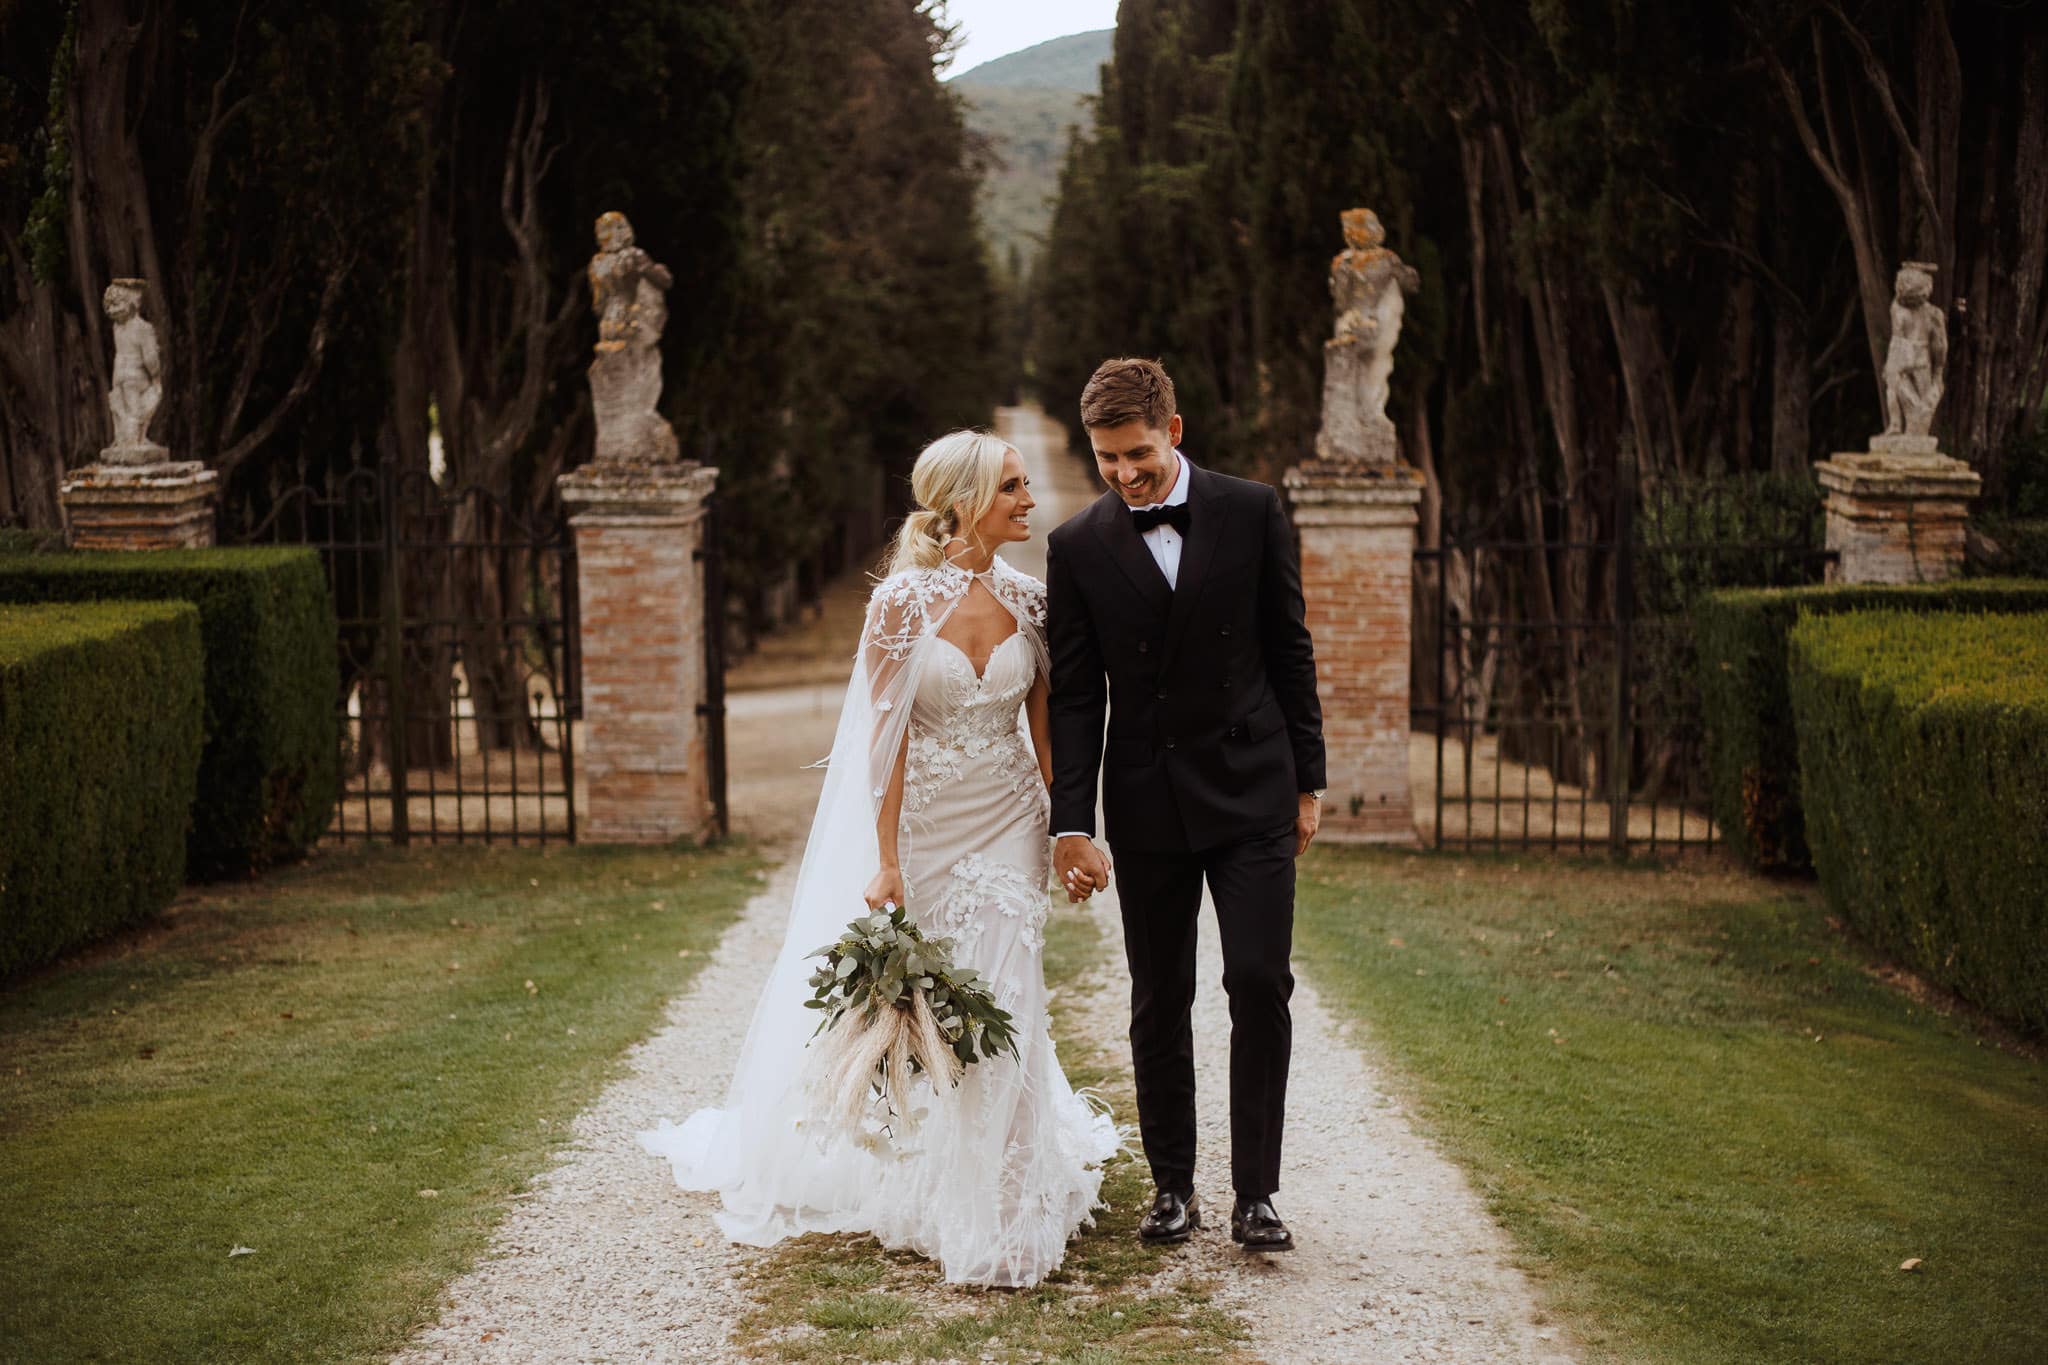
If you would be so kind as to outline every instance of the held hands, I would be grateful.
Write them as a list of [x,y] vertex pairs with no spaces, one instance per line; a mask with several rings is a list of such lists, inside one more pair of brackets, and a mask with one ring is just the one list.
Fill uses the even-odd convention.
[[878,870],[864,892],[864,898],[870,910],[881,910],[887,904],[902,905],[906,903],[902,875],[899,868],[885,865]]
[[1067,835],[1057,841],[1054,856],[1054,868],[1059,886],[1066,891],[1070,904],[1086,901],[1097,891],[1108,886],[1111,873],[1111,861],[1091,840],[1083,835]]

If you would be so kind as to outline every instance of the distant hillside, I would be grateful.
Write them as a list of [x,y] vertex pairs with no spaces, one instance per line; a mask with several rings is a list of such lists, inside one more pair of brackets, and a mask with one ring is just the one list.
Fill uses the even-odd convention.
[[1102,29],[1053,39],[981,64],[951,79],[958,85],[1022,87],[1090,94],[1097,92],[1099,67],[1110,59],[1114,29]]
[[949,82],[965,99],[969,129],[987,138],[994,160],[984,179],[980,197],[981,217],[998,265],[1004,262],[1013,243],[1027,266],[1036,256],[1050,222],[1052,202],[1071,127],[1091,125],[1092,113],[1086,101],[1097,92],[1100,66],[1109,59],[1113,29],[1058,38],[980,65]]

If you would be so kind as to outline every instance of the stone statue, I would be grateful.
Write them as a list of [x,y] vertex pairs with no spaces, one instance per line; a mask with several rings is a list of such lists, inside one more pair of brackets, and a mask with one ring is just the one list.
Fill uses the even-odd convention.
[[1355,207],[1339,215],[1347,248],[1332,259],[1330,285],[1336,312],[1334,335],[1325,345],[1325,376],[1321,428],[1316,440],[1315,457],[1323,462],[1393,462],[1396,451],[1394,428],[1384,412],[1404,308],[1404,292],[1419,288],[1419,274],[1383,245],[1385,232],[1373,210]]
[[1903,261],[1895,281],[1895,297],[1890,312],[1892,332],[1883,371],[1885,433],[1872,441],[1872,450],[1893,453],[1932,453],[1937,447],[1931,432],[1933,417],[1944,391],[1947,343],[1944,313],[1930,302],[1935,265],[1923,262]]
[[599,248],[588,268],[594,310],[598,315],[599,337],[588,373],[592,392],[597,461],[668,462],[678,459],[678,445],[671,426],[655,411],[663,385],[659,344],[667,316],[666,293],[673,283],[671,272],[634,244],[633,231],[624,215],[615,211],[599,216],[594,230]]
[[141,314],[146,280],[116,277],[103,292],[103,308],[114,325],[115,354],[108,401],[113,427],[113,442],[100,452],[101,463],[116,465],[152,465],[168,462],[169,450],[150,441],[146,432],[162,398],[161,365],[156,330]]

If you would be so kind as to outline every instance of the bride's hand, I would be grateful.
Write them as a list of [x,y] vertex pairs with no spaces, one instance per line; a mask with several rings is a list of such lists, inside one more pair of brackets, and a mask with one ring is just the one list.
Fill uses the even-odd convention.
[[880,910],[887,904],[903,905],[906,901],[900,868],[885,866],[879,869],[864,892],[865,901],[871,910]]

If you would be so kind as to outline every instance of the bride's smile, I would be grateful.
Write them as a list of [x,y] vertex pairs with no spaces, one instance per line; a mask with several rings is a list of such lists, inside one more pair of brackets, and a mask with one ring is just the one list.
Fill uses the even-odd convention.
[[971,526],[968,539],[978,547],[986,547],[991,551],[1000,544],[1024,541],[1030,538],[1029,515],[1036,503],[1029,489],[1029,480],[1020,454],[1012,447],[1005,454],[1001,481],[994,502]]

